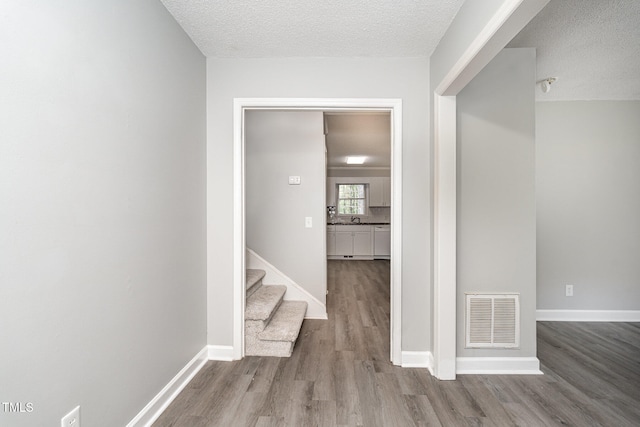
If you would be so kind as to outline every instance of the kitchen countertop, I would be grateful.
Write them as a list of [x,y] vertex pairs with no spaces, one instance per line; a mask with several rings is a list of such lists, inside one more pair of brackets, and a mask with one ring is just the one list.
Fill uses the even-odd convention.
[[372,222],[363,222],[359,223],[355,222],[353,223],[337,223],[333,224],[331,223],[327,223],[328,227],[330,225],[337,225],[335,226],[344,225],[390,225],[390,223]]

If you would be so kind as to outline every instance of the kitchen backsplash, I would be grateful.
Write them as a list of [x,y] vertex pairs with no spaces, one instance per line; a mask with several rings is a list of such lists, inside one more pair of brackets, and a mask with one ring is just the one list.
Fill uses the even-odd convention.
[[[390,221],[390,207],[376,207],[374,208],[369,208],[369,215],[358,215],[361,219],[362,222],[389,223]],[[327,214],[327,223],[330,223],[330,219]],[[336,216],[336,222],[340,222],[339,221]]]

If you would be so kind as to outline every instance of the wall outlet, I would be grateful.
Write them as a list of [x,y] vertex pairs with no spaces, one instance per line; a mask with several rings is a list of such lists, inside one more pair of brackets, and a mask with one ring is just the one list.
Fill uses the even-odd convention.
[[573,285],[566,285],[565,290],[565,296],[570,297],[574,296],[573,295]]
[[288,179],[288,184],[291,185],[300,185],[301,183],[301,177],[299,176],[289,176]]
[[312,217],[305,217],[305,227],[308,228],[312,228],[313,224],[312,221]]
[[61,427],[80,427],[80,406],[78,406],[75,408],[65,416],[61,420]]

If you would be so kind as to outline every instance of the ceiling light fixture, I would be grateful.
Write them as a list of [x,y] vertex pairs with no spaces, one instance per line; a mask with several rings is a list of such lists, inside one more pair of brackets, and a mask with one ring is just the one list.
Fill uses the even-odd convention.
[[541,89],[543,93],[547,93],[550,92],[551,86],[551,84],[557,81],[557,77],[549,77],[538,82],[540,85]]
[[347,157],[347,164],[355,164],[359,165],[364,164],[366,157],[362,156],[351,156]]

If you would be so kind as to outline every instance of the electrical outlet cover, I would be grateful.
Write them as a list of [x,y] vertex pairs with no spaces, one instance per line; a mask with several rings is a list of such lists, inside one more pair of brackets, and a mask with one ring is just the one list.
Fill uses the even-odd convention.
[[61,419],[61,427],[81,427],[80,420],[80,406],[79,405]]

